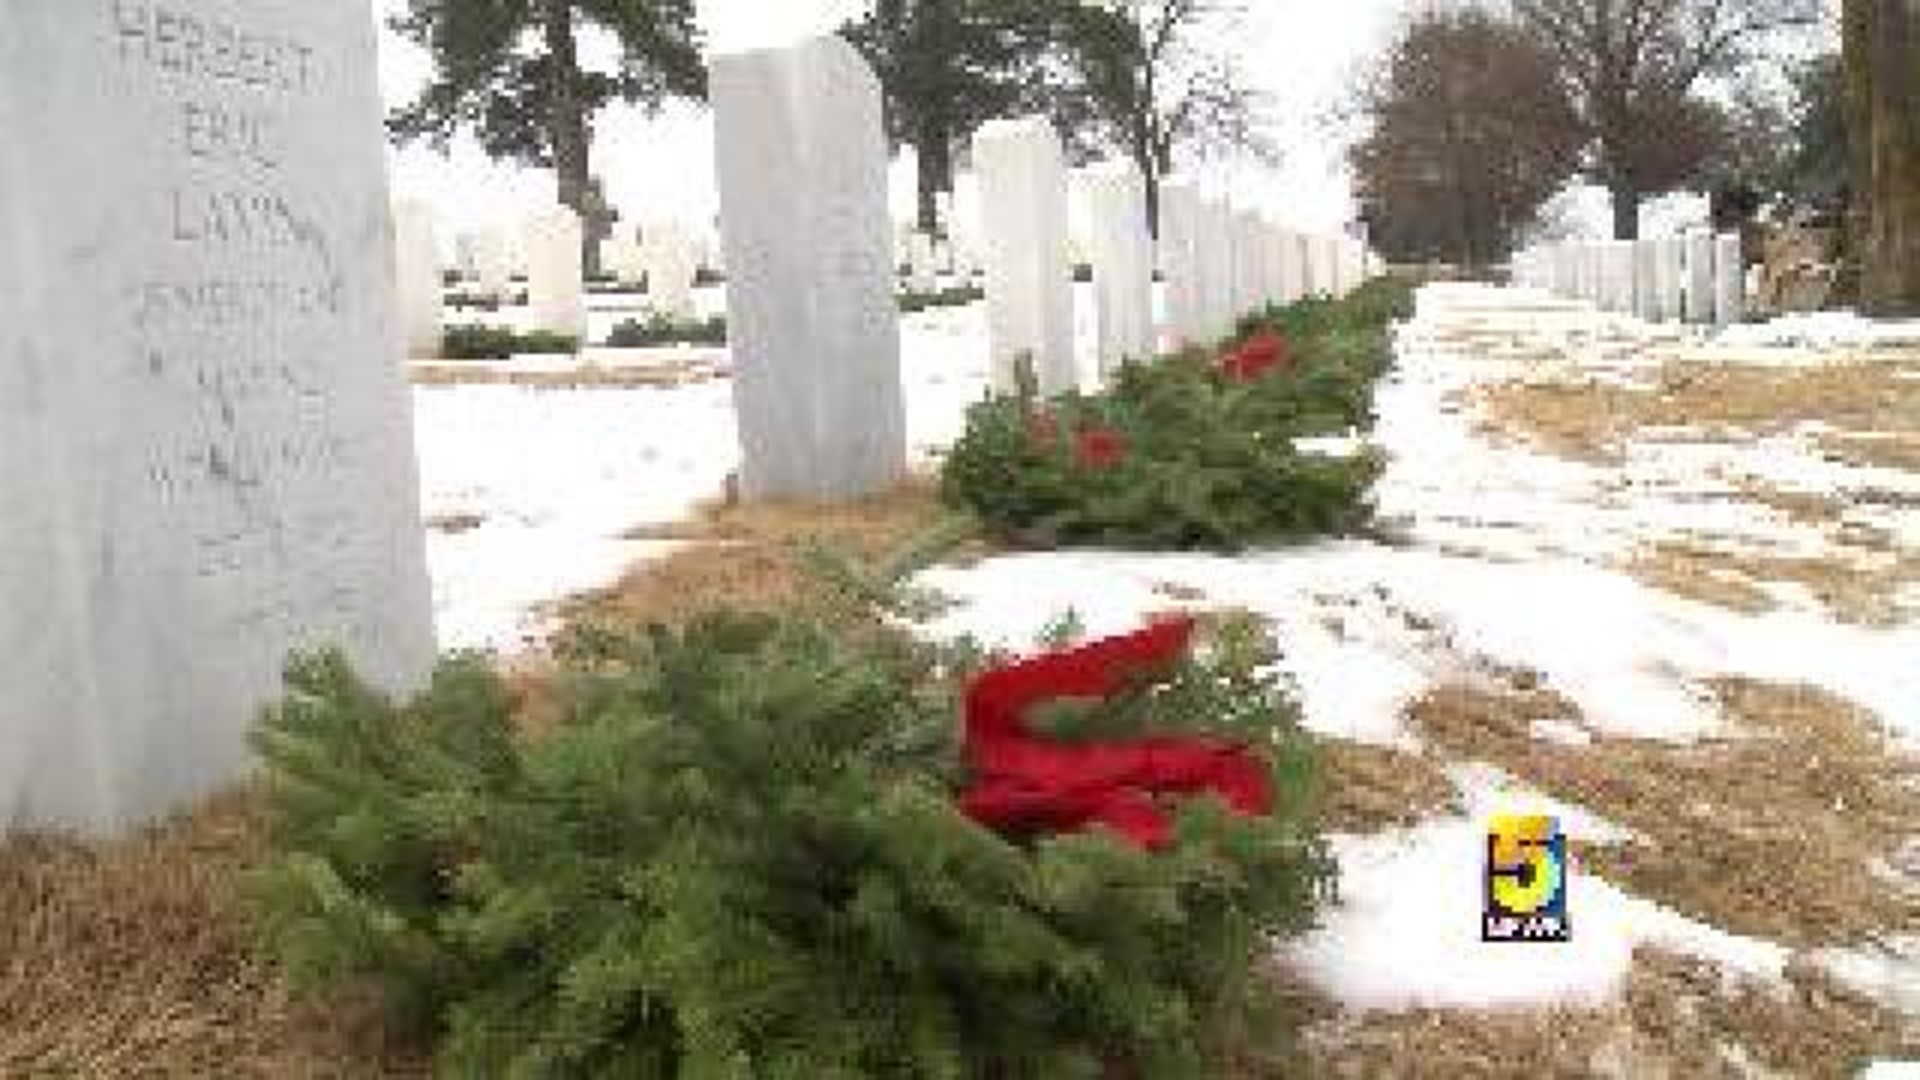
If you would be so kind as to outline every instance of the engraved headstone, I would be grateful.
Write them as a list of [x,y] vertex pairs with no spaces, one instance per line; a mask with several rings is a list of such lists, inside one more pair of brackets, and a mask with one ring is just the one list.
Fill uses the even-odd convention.
[[990,121],[979,128],[973,140],[973,162],[978,175],[988,295],[990,348],[994,386],[1003,391],[1014,390],[1017,363],[1023,355],[1030,356],[1041,392],[1050,396],[1076,387],[1071,269],[1069,262],[1066,175],[1060,143],[1050,122],[1043,117]]
[[827,36],[784,49],[718,56],[710,73],[728,285],[729,333],[734,363],[734,396],[744,457],[740,483],[746,498],[851,499],[889,489],[906,473],[905,415],[888,209],[888,157],[878,80],[850,44]]
[[1146,189],[1143,177],[1132,164],[1113,162],[1089,168],[1080,176],[1090,224],[1089,251],[1094,274],[1098,320],[1098,364],[1103,375],[1117,368],[1123,360],[1150,360],[1153,350],[1152,272],[1153,246],[1146,216]]
[[402,325],[402,340],[406,355],[416,357],[439,356],[442,344],[443,292],[444,277],[440,266],[432,206],[415,200],[399,200],[394,204],[395,253],[397,296]]
[[531,327],[536,330],[583,338],[587,328],[587,314],[584,300],[582,223],[578,215],[567,207],[556,207],[532,217],[526,222],[525,237],[528,265],[528,299]]
[[35,825],[114,833],[237,781],[249,767],[244,735],[263,704],[278,698],[288,651],[339,646],[364,676],[395,693],[419,685],[435,656],[407,388],[404,382],[372,18],[366,4],[307,0],[50,2],[0,2],[0,282],[0,674],[0,829]]

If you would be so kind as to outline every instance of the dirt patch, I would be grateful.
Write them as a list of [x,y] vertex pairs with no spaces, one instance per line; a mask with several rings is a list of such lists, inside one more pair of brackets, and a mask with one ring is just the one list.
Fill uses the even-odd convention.
[[1646,428],[1692,428],[1720,438],[1781,432],[1816,421],[1844,431],[1912,434],[1920,429],[1920,383],[1908,376],[1920,363],[1837,361],[1790,367],[1675,361],[1661,367],[1647,386],[1630,386],[1596,380],[1583,383],[1508,383],[1483,388],[1477,396],[1490,430],[1522,433],[1557,454],[1588,463],[1618,463],[1622,444]]
[[1620,568],[1644,584],[1685,597],[1748,614],[1764,613],[1778,607],[1776,598],[1761,585],[1766,582],[1802,585],[1838,621],[1863,627],[1886,628],[1901,625],[1916,615],[1902,595],[1920,579],[1920,553],[1888,548],[1884,533],[1872,537],[1857,529],[1848,534],[1856,543],[1836,543],[1825,557],[1779,555],[1711,547],[1698,542],[1664,540],[1648,545]]
[[602,366],[590,364],[564,371],[510,371],[477,366],[415,364],[410,369],[411,383],[422,386],[508,385],[539,390],[622,389],[672,388],[698,384],[726,377],[725,370],[715,365],[683,364],[652,366]]
[[1429,745],[1453,758],[1487,760],[1554,795],[1588,808],[1640,834],[1636,843],[1585,849],[1583,859],[1597,874],[1712,925],[1797,946],[1853,945],[1885,933],[1920,931],[1920,898],[1889,889],[1870,867],[1897,859],[1912,836],[1920,835],[1920,800],[1913,795],[1920,762],[1896,751],[1871,713],[1817,688],[1723,678],[1704,687],[1739,730],[1732,736],[1682,745],[1601,736],[1585,747],[1569,748],[1531,738],[1530,723],[1557,715],[1564,704],[1547,690],[1505,692],[1465,687],[1441,688],[1409,707],[1409,717]]
[[1435,815],[1461,811],[1457,790],[1444,772],[1429,758],[1404,751],[1334,739],[1316,740],[1322,780],[1321,826],[1328,831],[1365,834],[1414,825]]
[[1790,967],[1785,988],[1725,980],[1711,965],[1652,949],[1637,950],[1621,1002],[1603,1009],[1437,1010],[1323,1016],[1309,1032],[1307,1047],[1313,1074],[1334,1077],[1738,1077],[1755,1075],[1756,1067],[1791,1076],[1837,1077],[1854,1075],[1868,1059],[1911,1057],[1920,1047],[1920,1030],[1895,1014],[1813,972]]
[[384,1034],[371,1011],[309,1009],[298,1002],[277,968],[253,949],[238,891],[239,874],[260,860],[264,843],[258,798],[243,790],[212,801],[197,812],[119,843],[89,845],[64,840],[21,837],[0,842],[0,1076],[246,1076],[343,1077],[425,1076],[425,1060]]

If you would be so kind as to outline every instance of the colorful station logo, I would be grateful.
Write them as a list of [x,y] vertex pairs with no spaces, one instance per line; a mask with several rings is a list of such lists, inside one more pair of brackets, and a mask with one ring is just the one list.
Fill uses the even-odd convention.
[[1571,939],[1567,907],[1567,866],[1565,837],[1556,818],[1544,816],[1505,815],[1494,818],[1489,827],[1485,871],[1485,898],[1482,935],[1485,942],[1565,942]]

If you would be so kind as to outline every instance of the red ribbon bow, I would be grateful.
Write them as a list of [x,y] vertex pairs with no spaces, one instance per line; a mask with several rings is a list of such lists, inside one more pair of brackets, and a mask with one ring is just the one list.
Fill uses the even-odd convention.
[[1070,745],[1038,738],[1022,718],[1031,706],[1063,698],[1105,698],[1176,663],[1190,648],[1195,623],[1183,617],[1125,637],[1109,639],[988,672],[974,679],[966,693],[966,753],[977,778],[960,799],[962,811],[977,822],[1001,832],[1072,831],[1094,826],[1106,827],[1143,849],[1160,850],[1172,841],[1172,825],[1157,798],[1170,795],[1218,794],[1234,811],[1252,816],[1270,813],[1272,800],[1268,774],[1257,757],[1242,746],[1213,740],[1170,738]]
[[1221,361],[1222,372],[1232,381],[1252,382],[1275,368],[1292,368],[1293,362],[1288,342],[1274,331],[1264,331],[1250,338]]

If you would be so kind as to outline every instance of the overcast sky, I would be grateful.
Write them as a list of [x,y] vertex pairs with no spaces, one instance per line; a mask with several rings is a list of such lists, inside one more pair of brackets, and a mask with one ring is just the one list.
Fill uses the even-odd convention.
[[[1343,225],[1351,214],[1349,189],[1339,151],[1322,130],[1320,121],[1370,54],[1383,42],[1409,0],[1248,0],[1248,24],[1237,37],[1251,78],[1274,99],[1272,130],[1288,156],[1280,170],[1243,170],[1210,178],[1298,227],[1322,229]],[[595,166],[627,221],[672,216],[705,221],[715,212],[711,118],[702,108],[678,103],[652,120],[623,107],[603,114],[598,125]],[[396,193],[428,199],[440,209],[443,235],[487,222],[507,223],[554,198],[552,174],[494,165],[466,140],[448,158],[421,147],[392,153]],[[775,44],[835,28],[866,5],[862,0],[698,0],[709,50],[724,51]],[[425,55],[389,32],[382,37],[381,77],[390,105],[410,98],[430,72]],[[903,164],[893,171],[896,205],[911,206],[912,171]],[[373,0],[383,17],[404,7],[403,0]]]

